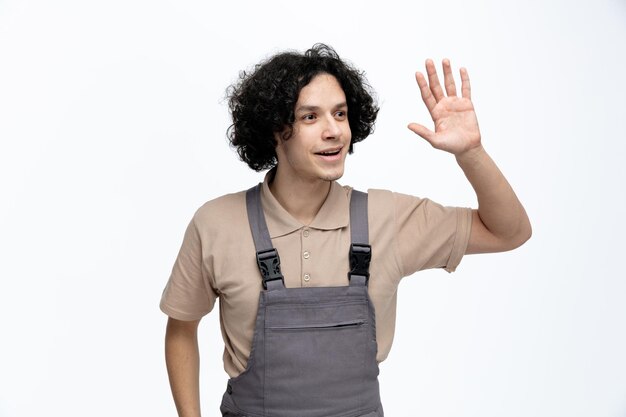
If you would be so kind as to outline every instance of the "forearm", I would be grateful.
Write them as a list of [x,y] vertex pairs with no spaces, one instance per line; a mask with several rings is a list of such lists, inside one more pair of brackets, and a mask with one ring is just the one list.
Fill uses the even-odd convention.
[[199,354],[197,338],[197,322],[184,323],[169,318],[166,332],[165,345],[166,362],[172,394],[175,402],[179,417],[200,417],[199,378]]
[[531,233],[530,222],[524,208],[509,183],[494,162],[481,145],[456,156],[457,161],[476,193],[478,201],[478,215],[485,227],[494,237],[502,242],[506,242],[506,246],[511,249],[520,245],[530,237]]

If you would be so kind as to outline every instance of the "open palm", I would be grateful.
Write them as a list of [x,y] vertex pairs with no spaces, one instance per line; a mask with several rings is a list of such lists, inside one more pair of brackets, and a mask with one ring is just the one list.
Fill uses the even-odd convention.
[[459,69],[462,81],[461,92],[461,97],[457,96],[456,88],[449,60],[443,59],[445,94],[440,84],[433,61],[429,59],[426,63],[426,69],[428,76],[428,83],[422,73],[416,72],[416,79],[424,102],[430,114],[435,126],[433,131],[418,123],[409,124],[409,129],[428,141],[434,148],[446,151],[458,155],[477,147],[482,143],[477,119],[471,99],[471,91],[469,77],[466,68]]

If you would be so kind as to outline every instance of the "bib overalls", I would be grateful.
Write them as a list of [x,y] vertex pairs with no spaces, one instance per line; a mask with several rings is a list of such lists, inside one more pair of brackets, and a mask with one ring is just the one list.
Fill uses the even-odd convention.
[[222,415],[232,417],[383,417],[383,412],[379,396],[376,334],[374,309],[367,292],[371,249],[368,243],[367,194],[353,190],[350,205],[351,235],[349,285],[340,287],[285,288],[278,254],[272,245],[261,205],[260,194],[261,184],[247,191],[246,200],[249,220],[264,288],[260,294],[252,347],[246,369],[238,376],[229,380],[221,405]]

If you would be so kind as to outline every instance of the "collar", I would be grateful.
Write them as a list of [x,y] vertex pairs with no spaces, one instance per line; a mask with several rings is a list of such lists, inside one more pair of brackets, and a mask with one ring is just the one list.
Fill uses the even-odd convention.
[[269,181],[272,176],[273,172],[269,171],[266,175],[262,185],[261,196],[261,201],[271,239],[272,238],[283,236],[305,227],[322,230],[333,230],[349,226],[349,201],[346,189],[336,182],[333,181],[328,195],[322,206],[313,220],[309,225],[303,224],[297,220],[283,208],[270,191],[269,186]]

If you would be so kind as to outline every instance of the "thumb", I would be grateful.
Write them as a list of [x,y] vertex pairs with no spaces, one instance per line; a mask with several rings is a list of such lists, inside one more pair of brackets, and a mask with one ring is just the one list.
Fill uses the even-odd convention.
[[408,126],[409,129],[427,141],[432,145],[432,141],[434,138],[435,133],[429,129],[422,125],[417,123],[410,123]]

